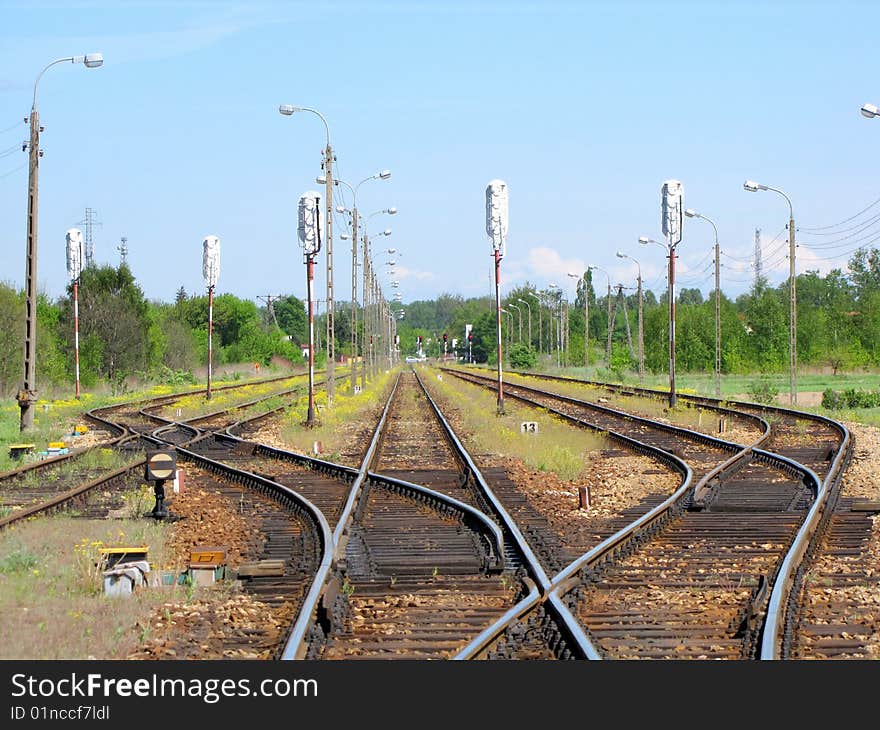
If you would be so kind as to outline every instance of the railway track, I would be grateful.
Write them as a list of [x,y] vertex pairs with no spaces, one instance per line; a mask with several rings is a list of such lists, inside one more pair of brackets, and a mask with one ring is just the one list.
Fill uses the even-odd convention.
[[[205,434],[201,429],[150,414],[150,409],[166,407],[191,392],[185,392],[96,409],[87,413],[87,418],[116,437],[107,443],[31,464],[6,473],[0,479],[0,529],[38,514],[71,509],[84,516],[103,516],[121,507],[122,493],[141,484],[146,449],[156,447],[157,442],[143,436],[156,433],[163,444],[183,445]],[[195,419],[223,419],[224,414],[237,414],[238,404]],[[288,380],[291,376],[281,376],[260,382],[268,385]],[[223,386],[217,390],[232,390],[253,384],[252,383]],[[280,393],[274,393],[244,404],[251,406]],[[282,394],[295,393],[295,389],[283,389]],[[224,423],[235,422],[227,415]]]
[[[555,577],[551,601],[562,602],[572,615],[572,626],[594,647],[594,657],[717,658],[749,658],[757,655],[766,617],[777,623],[771,592],[780,573],[788,581],[788,561],[815,502],[822,494],[823,482],[813,471],[789,457],[753,447],[742,448],[729,459],[705,472],[692,491],[683,487],[673,497],[580,558]],[[507,393],[522,400],[528,392],[534,405],[545,407],[556,400],[574,406],[571,397],[549,394],[530,387],[508,384]],[[776,440],[782,447],[792,447],[784,430]],[[609,413],[595,404],[583,404],[588,412]],[[845,448],[844,437],[837,448]],[[491,388],[490,379],[481,381]]]
[[[332,572],[308,616],[311,623],[299,629],[303,641],[285,658],[353,659],[358,658],[414,659],[452,658],[510,615],[525,611],[540,599],[539,585],[549,586],[548,578],[517,528],[441,416],[435,422],[420,412],[435,406],[412,372],[399,375],[357,476],[345,509],[333,533],[337,544]],[[399,456],[408,453],[419,434],[450,444],[432,447],[431,467],[413,469],[410,459]],[[559,652],[577,651],[568,638],[558,641]],[[402,477],[418,478],[426,484],[418,484]],[[565,631],[560,621],[556,632]]]
[[[192,395],[194,391],[185,391],[149,399],[98,408],[82,415],[92,425],[94,431],[106,434],[106,439],[94,446],[71,449],[69,453],[33,462],[0,474],[0,508],[14,509],[26,504],[31,505],[43,499],[52,499],[56,496],[75,489],[84,482],[97,481],[109,469],[116,469],[123,461],[136,462],[143,458],[144,448],[134,436],[149,433],[170,422],[150,415],[149,409],[166,406],[187,395]],[[217,390],[230,390],[254,385],[252,382],[222,386]],[[291,376],[281,376],[259,382],[269,384],[289,379]],[[111,457],[108,450],[116,454],[115,458]],[[182,436],[177,442],[183,443]]]
[[[871,506],[841,496],[843,476],[855,449],[854,437],[843,424],[818,415],[767,405],[724,400],[722,405],[734,407],[740,412],[762,415],[771,423],[771,436],[765,447],[808,466],[822,480],[817,495],[782,564],[781,575],[769,600],[767,627],[763,635],[760,656],[765,659],[819,657],[862,657],[870,652],[875,618],[873,605],[874,573],[871,563],[876,544]],[[662,399],[666,393],[647,389],[588,382],[588,386],[614,394],[631,392],[642,397]],[[694,407],[719,407],[719,401],[701,396],[684,395],[679,397]],[[547,380],[570,384],[583,382],[557,376],[546,376]]]

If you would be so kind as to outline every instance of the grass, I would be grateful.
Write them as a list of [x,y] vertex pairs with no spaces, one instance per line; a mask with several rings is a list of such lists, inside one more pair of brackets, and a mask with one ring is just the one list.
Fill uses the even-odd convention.
[[[11,398],[0,401],[0,473],[21,466],[22,462],[12,459],[9,453],[9,446],[14,443],[35,443],[35,451],[45,451],[50,441],[66,441],[70,447],[76,447],[76,441],[71,435],[75,425],[86,424],[83,414],[87,411],[116,404],[162,396],[188,389],[178,385],[160,384],[138,391],[115,396],[99,392],[82,392],[80,401],[70,397],[61,397],[50,399],[41,399],[36,402],[34,414],[34,427],[25,434],[20,432],[20,412],[17,402]],[[185,397],[205,402],[202,395],[204,391],[200,389]],[[215,381],[215,387],[242,381],[232,379]],[[217,400],[213,399],[203,412],[218,410]],[[267,393],[274,384],[266,384]],[[281,389],[280,385],[274,385],[275,389]]]
[[[497,393],[444,374],[441,381],[436,370],[427,369],[423,378],[432,393],[437,393],[459,409],[459,417],[471,434],[469,450],[486,452],[504,456],[519,458],[534,469],[554,473],[562,479],[570,481],[583,478],[591,468],[591,461],[596,452],[608,446],[604,438],[587,430],[574,427],[561,419],[545,412],[521,405],[511,398],[504,401],[505,415],[497,415]],[[524,422],[538,422],[538,433],[523,433],[520,426]]]
[[123,659],[136,648],[145,630],[149,630],[151,612],[154,607],[170,600],[176,592],[183,596],[184,587],[139,590],[127,597],[108,597],[103,594],[103,581],[97,562],[101,546],[148,544],[150,568],[162,566],[166,525],[145,520],[88,520],[54,515],[35,520],[0,534],[0,614],[5,618],[0,624],[0,659]]
[[280,436],[292,449],[301,453],[311,453],[316,440],[323,444],[322,458],[336,462],[350,435],[340,427],[344,424],[374,419],[372,413],[385,402],[390,385],[396,376],[395,372],[380,371],[376,379],[369,383],[366,389],[354,395],[349,378],[337,382],[335,390],[335,400],[332,407],[328,407],[326,389],[316,387],[314,395],[317,425],[310,427],[305,426],[308,410],[308,392],[304,393],[286,412]]
[[[837,374],[800,372],[798,376],[798,393],[821,392],[827,389],[841,390],[849,388],[872,390],[880,389],[880,372],[841,372]],[[789,393],[789,376],[787,372],[771,374],[756,373],[746,374],[721,374],[722,398],[752,400],[748,394],[753,385],[764,378],[784,396]],[[797,409],[826,416],[835,420],[856,422],[866,425],[880,427],[880,408],[833,410],[798,403]],[[703,395],[715,397],[714,373],[684,373],[676,372],[676,389],[678,393]],[[578,379],[617,383],[621,382],[599,367],[592,366],[587,371],[584,367],[554,368],[545,368],[539,372]],[[644,387],[668,392],[669,385],[668,374],[662,373],[653,375],[647,374],[644,381]],[[638,385],[637,373],[625,373],[622,383],[632,386]],[[494,373],[494,368],[483,367]]]

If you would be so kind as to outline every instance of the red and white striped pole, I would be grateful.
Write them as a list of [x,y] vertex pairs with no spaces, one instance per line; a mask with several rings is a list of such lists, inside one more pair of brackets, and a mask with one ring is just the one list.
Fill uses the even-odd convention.
[[208,363],[206,400],[211,400],[212,363],[212,346],[213,312],[213,295],[214,287],[209,285],[208,292],[209,301],[208,344]]
[[79,353],[79,339],[78,316],[78,282],[76,279],[73,283],[74,313],[75,347],[75,399],[80,400],[80,376]]

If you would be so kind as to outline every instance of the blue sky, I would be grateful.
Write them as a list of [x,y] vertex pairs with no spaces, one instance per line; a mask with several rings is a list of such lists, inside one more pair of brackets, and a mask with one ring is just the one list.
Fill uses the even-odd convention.
[[[393,178],[366,182],[357,196],[362,213],[397,206],[398,216],[371,218],[370,233],[391,227],[392,236],[374,238],[374,262],[383,265],[382,248],[398,248],[396,276],[404,302],[450,292],[471,296],[491,293],[491,248],[485,233],[485,186],[494,177],[509,185],[510,223],[502,286],[562,284],[572,298],[575,284],[565,273],[598,264],[617,282],[634,285],[635,265],[614,256],[621,249],[639,260],[646,285],[658,292],[665,286],[662,249],[636,243],[640,234],[660,239],[660,186],[670,177],[683,182],[685,203],[716,221],[722,250],[722,289],[733,297],[749,288],[756,227],[762,230],[765,272],[774,284],[787,278],[787,203],[773,192],[746,193],[741,184],[748,178],[785,190],[793,200],[798,232],[797,272],[843,267],[855,247],[880,239],[877,205],[841,227],[807,231],[846,220],[880,198],[880,184],[871,172],[880,146],[880,121],[860,117],[862,102],[880,103],[874,34],[880,20],[880,6],[874,3],[692,2],[135,2],[0,0],[0,280],[22,287],[24,282],[27,157],[21,150],[36,74],[53,59],[100,50],[106,59],[100,70],[62,63],[40,80],[38,103],[42,123],[38,279],[41,290],[58,297],[66,285],[63,234],[93,208],[101,225],[94,230],[96,261],[116,264],[120,237],[128,238],[129,263],[149,298],[170,301],[179,287],[202,292],[201,241],[209,233],[221,237],[220,291],[246,297],[305,292],[305,272],[296,236],[296,204],[303,191],[314,189],[326,133],[317,115],[280,116],[280,102],[316,108],[328,119],[339,177],[353,184],[387,167]],[[712,290],[712,226],[687,219],[679,252],[679,285]],[[335,299],[351,299],[350,242],[338,240],[343,219],[336,219]],[[325,281],[322,253],[315,290],[323,298]],[[340,186],[337,201],[350,206],[351,198]]]

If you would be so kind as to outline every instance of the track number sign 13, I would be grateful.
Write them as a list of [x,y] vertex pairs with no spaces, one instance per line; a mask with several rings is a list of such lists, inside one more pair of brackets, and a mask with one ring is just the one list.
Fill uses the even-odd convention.
[[538,426],[537,422],[521,422],[521,433],[538,433]]

